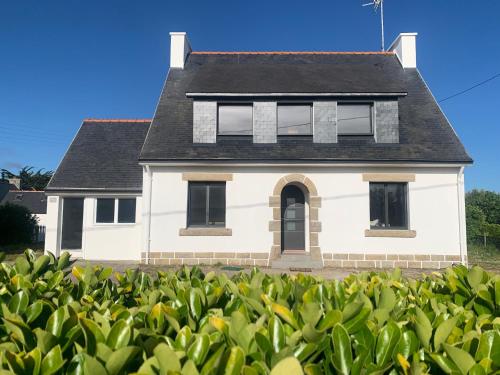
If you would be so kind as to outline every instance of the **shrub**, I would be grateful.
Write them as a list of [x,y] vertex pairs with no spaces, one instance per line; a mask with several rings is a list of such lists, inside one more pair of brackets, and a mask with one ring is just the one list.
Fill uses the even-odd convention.
[[49,254],[36,258],[32,251],[26,251],[25,256],[17,258],[13,265],[2,263],[0,269],[1,310],[0,364],[4,371],[31,374],[73,373],[98,375],[137,372],[143,374],[208,374],[281,375],[419,373],[478,374],[494,373],[500,369],[500,278],[477,267],[468,270],[461,266],[415,280],[403,278],[397,269],[390,273],[365,272],[339,280],[326,281],[321,278],[303,275],[268,275],[256,269],[229,278],[224,274],[204,273],[198,268],[184,268],[177,272],[158,272],[155,278],[136,269],[113,275],[111,268],[70,266],[69,254],[65,253],[58,259]]
[[23,243],[27,244],[31,243],[33,239],[33,235],[37,221],[26,207],[9,203],[0,206],[0,245],[7,245]]

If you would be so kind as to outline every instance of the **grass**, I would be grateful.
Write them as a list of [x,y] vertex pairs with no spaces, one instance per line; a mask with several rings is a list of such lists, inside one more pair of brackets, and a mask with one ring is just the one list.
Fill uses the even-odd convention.
[[500,272],[500,249],[499,249],[492,245],[487,245],[485,248],[483,245],[475,244],[468,244],[468,253],[469,265],[478,265],[482,267],[487,270],[491,271]]

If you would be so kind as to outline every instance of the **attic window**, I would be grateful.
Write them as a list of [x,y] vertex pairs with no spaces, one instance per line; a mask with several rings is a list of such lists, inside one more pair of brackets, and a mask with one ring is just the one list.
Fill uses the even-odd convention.
[[372,119],[373,107],[371,103],[339,103],[338,108],[337,121],[338,119],[337,129],[338,135],[372,135],[373,133]]
[[312,135],[312,106],[309,104],[280,104],[277,108],[278,135]]
[[253,106],[250,104],[246,105],[220,104],[218,107],[218,135],[246,136],[253,134]]

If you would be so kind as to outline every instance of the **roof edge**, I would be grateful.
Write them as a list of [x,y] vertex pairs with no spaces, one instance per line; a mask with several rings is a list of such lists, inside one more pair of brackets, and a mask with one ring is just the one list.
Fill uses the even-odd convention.
[[392,55],[396,54],[392,51],[193,51],[189,54],[196,55],[234,55],[238,54],[251,55],[265,55],[269,54],[284,55]]
[[105,122],[110,123],[108,122],[115,123],[130,123],[135,122],[135,123],[139,122],[144,123],[151,123],[153,119],[125,119],[113,118],[109,119],[99,118],[87,118],[83,119],[84,124],[86,122],[97,122],[101,123]]

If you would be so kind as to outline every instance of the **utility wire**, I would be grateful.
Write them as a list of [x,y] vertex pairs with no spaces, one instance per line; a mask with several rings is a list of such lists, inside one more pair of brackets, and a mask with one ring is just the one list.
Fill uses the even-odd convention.
[[491,77],[473,86],[454,94],[438,101],[440,103],[458,96],[463,94],[476,88],[498,77],[500,77],[500,73],[497,73]]

